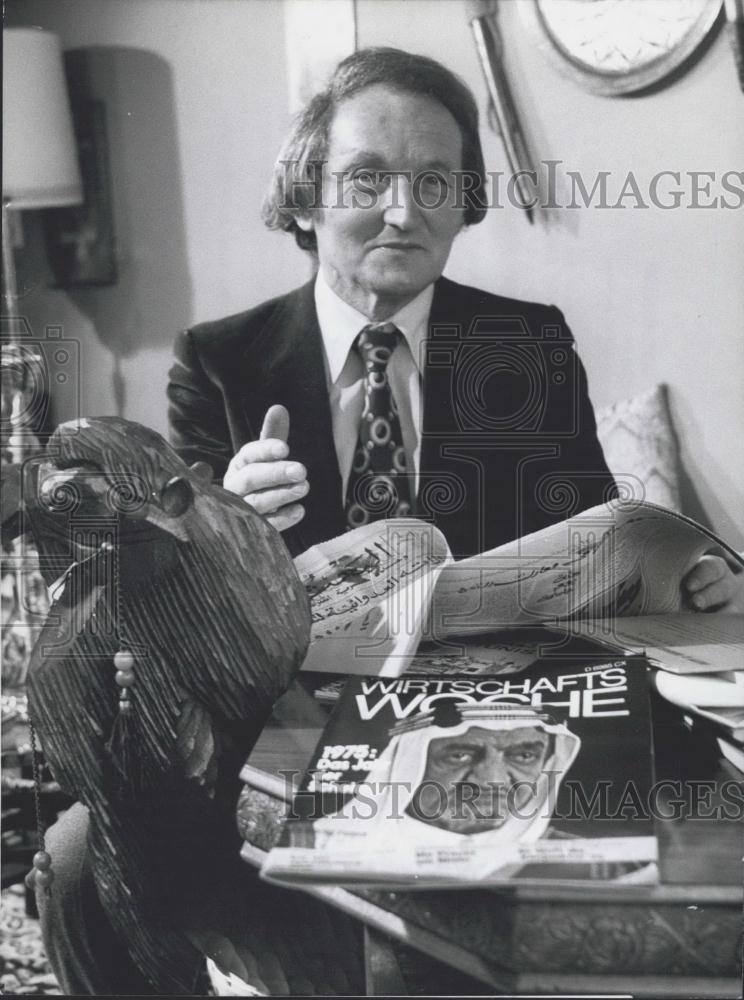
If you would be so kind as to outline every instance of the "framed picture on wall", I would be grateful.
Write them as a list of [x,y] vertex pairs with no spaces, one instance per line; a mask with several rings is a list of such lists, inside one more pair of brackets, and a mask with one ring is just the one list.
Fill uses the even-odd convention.
[[44,225],[47,256],[54,278],[54,287],[104,286],[114,284],[117,277],[112,199],[106,126],[105,104],[95,99],[73,101],[72,108],[85,201],[81,205],[64,208],[45,210]]

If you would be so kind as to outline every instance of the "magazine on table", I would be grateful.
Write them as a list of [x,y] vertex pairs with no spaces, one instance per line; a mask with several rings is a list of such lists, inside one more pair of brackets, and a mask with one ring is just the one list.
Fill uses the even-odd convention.
[[514,882],[647,884],[657,880],[657,847],[649,801],[653,780],[653,767],[647,671],[641,662],[622,661],[529,668],[514,675],[446,677],[350,677],[303,776],[278,843],[267,855],[261,873],[267,879],[288,884],[319,883],[407,888],[500,885]]
[[744,616],[684,614],[679,583],[703,554],[718,547],[731,562],[744,567],[741,557],[714,534],[688,518],[647,502],[614,500],[562,522],[475,557],[454,561],[443,535],[432,525],[413,518],[376,522],[309,549],[294,561],[311,597],[312,641],[303,669],[312,671],[400,676],[408,669],[421,643],[442,642],[454,636],[470,640],[516,626],[545,625],[593,639],[615,654],[644,652],[665,668],[681,672],[730,669],[742,652]]

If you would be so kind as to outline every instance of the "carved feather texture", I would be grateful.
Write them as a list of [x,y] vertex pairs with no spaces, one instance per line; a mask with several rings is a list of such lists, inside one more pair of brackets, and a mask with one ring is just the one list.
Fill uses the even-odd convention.
[[[30,708],[46,756],[60,784],[89,808],[92,865],[102,904],[141,969],[158,993],[192,992],[202,957],[178,927],[178,914],[234,878],[241,865],[233,816],[239,787],[238,772],[271,709],[300,666],[310,638],[309,603],[281,537],[247,505],[187,468],[157,433],[118,418],[93,418],[58,428],[39,467],[37,487],[27,503],[37,547],[58,571],[75,563],[34,652],[29,675]],[[121,648],[134,652],[136,684],[130,690],[133,711],[125,724],[119,719],[113,655]]]

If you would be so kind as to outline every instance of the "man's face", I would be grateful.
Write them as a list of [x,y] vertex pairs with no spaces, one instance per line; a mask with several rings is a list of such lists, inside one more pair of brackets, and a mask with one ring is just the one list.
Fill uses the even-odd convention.
[[425,772],[408,810],[415,818],[449,831],[465,834],[500,828],[510,814],[522,815],[527,819],[532,814],[528,804],[534,793],[532,785],[542,773],[548,753],[549,737],[543,730],[536,727],[526,727],[498,732],[474,726],[461,735],[435,738],[429,744]]
[[339,104],[331,127],[328,156],[323,175],[323,207],[297,220],[299,225],[316,233],[320,266],[326,281],[340,297],[373,320],[384,320],[442,274],[455,236],[463,225],[464,209],[456,207],[455,173],[462,169],[462,139],[459,127],[450,112],[432,98],[393,91],[382,85],[371,86]]

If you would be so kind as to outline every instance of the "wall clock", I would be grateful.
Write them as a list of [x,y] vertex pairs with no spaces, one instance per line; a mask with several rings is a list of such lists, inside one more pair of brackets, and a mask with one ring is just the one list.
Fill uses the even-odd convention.
[[721,0],[525,0],[520,5],[530,30],[538,36],[540,47],[559,69],[593,93],[610,96],[630,93],[648,88],[666,77],[685,62],[699,46],[716,21],[721,8]]

